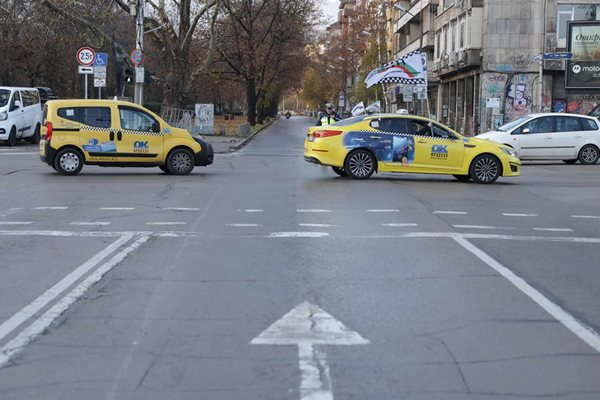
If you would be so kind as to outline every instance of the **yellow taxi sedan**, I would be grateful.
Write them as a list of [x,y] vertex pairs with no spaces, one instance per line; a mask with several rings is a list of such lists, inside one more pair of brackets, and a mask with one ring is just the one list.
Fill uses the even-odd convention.
[[489,141],[464,137],[445,126],[431,119],[417,116],[397,114],[377,114],[349,118],[325,127],[310,127],[305,141],[304,158],[308,162],[332,167],[333,171],[338,175],[355,179],[366,179],[376,172],[420,173],[429,174],[449,174],[462,181],[472,180],[477,183],[488,184],[495,182],[500,176],[508,177],[519,176],[521,164],[512,148]]

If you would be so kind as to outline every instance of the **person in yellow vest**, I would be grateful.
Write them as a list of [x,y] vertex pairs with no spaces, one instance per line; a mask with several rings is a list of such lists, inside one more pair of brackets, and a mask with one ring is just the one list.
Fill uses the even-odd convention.
[[325,112],[321,114],[319,119],[316,124],[316,126],[327,126],[337,121],[341,120],[340,115],[336,114],[333,108],[333,104],[329,103],[327,103]]

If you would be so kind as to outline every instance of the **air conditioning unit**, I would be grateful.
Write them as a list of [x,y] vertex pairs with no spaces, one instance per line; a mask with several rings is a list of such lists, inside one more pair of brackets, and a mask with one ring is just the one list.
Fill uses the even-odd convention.
[[467,52],[466,50],[462,50],[458,52],[458,57],[457,55],[458,61],[458,63],[462,64],[466,64],[467,60]]
[[454,52],[449,55],[448,64],[449,66],[453,67],[457,65],[457,54],[458,53]]
[[440,69],[441,69],[441,60],[439,61],[435,61],[433,65],[433,70],[436,71]]

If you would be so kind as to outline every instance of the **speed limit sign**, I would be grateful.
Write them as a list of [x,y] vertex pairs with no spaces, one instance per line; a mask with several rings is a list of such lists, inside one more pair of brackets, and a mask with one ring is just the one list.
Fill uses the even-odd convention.
[[94,50],[92,48],[88,47],[81,47],[77,52],[77,53],[76,57],[79,64],[85,66],[89,66],[93,65],[96,59],[96,54]]

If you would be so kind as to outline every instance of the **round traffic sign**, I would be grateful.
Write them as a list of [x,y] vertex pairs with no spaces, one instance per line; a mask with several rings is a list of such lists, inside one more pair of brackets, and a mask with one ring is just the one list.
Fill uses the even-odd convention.
[[77,53],[76,57],[79,64],[85,66],[89,66],[93,65],[96,59],[96,54],[94,50],[92,48],[88,47],[81,47],[77,52]]
[[143,63],[145,59],[145,55],[141,49],[138,48],[133,50],[130,54],[130,58],[134,65],[138,66]]

